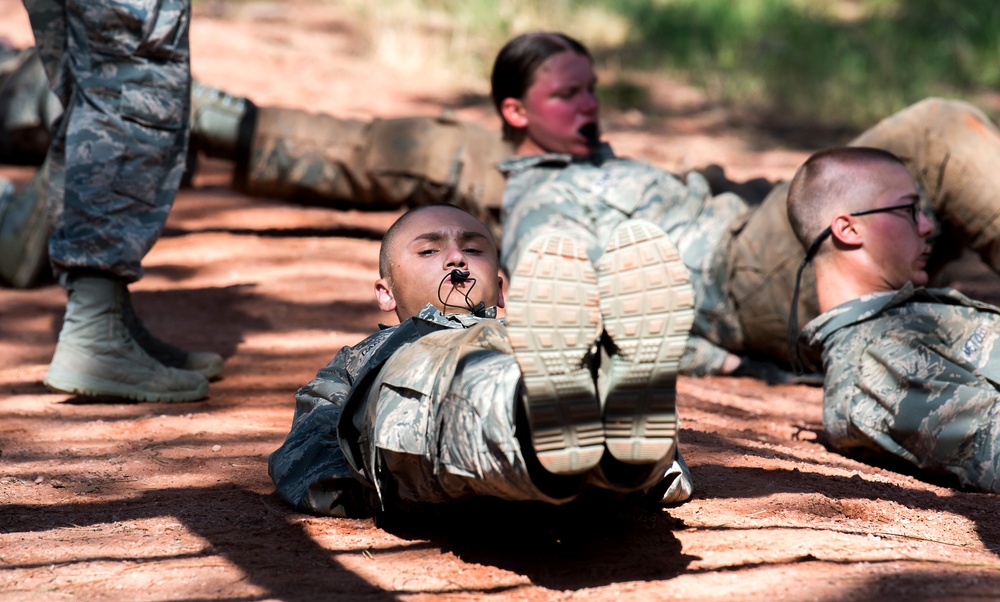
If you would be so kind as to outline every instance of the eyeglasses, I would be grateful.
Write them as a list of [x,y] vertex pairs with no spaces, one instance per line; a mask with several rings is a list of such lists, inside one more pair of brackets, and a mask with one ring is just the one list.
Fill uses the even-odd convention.
[[908,209],[909,211],[911,221],[915,224],[917,223],[918,202],[911,203],[886,207],[859,211],[850,213],[849,216],[861,216],[904,209]]

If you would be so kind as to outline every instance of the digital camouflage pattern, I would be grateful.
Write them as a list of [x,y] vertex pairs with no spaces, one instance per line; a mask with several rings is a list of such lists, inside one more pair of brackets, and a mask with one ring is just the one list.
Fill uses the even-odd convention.
[[38,50],[53,92],[66,110],[53,137],[48,156],[49,208],[55,231],[49,242],[49,255],[57,272],[75,268],[87,268],[112,273],[129,282],[142,276],[141,261],[158,238],[170,210],[183,170],[187,143],[190,85],[188,33],[190,14],[189,0],[161,0],[142,3],[123,3],[106,0],[71,1],[59,0],[25,0]]
[[974,301],[953,290],[915,288],[910,284],[895,293],[876,293],[845,303],[819,316],[805,327],[802,334],[811,345],[821,347],[825,372],[823,424],[834,445],[845,450],[861,448],[895,456],[926,470],[954,474],[963,485],[997,493],[1000,489],[1000,308]]
[[685,182],[659,168],[635,161],[615,157],[608,145],[603,145],[595,156],[583,159],[566,154],[546,154],[512,158],[500,164],[508,182],[501,213],[504,226],[500,263],[508,270],[516,263],[525,243],[546,232],[569,233],[585,243],[590,259],[596,263],[613,228],[627,219],[644,219],[656,224],[670,236],[690,273],[696,301],[696,315],[687,349],[681,363],[681,371],[688,374],[710,374],[718,371],[730,349],[741,349],[742,332],[729,292],[729,262],[727,253],[732,237],[730,226],[747,211],[747,204],[733,193],[713,196],[705,179],[695,171],[687,174]]
[[[466,315],[444,316],[432,306],[427,306],[416,316],[396,326],[386,327],[355,345],[342,348],[325,368],[321,368],[313,380],[298,390],[291,430],[282,446],[269,456],[268,471],[280,496],[301,510],[324,515],[356,514],[364,510],[366,504],[361,485],[366,482],[358,469],[362,466],[356,462],[353,469],[338,439],[337,428],[348,401],[363,396],[354,390],[366,391],[372,379],[397,349],[425,334],[442,329],[460,329],[464,327],[462,320],[480,320]],[[423,380],[431,380],[423,375],[418,376]],[[354,440],[348,446],[357,446]]]
[[691,494],[690,475],[682,458],[668,458],[652,468],[644,481],[625,487],[611,483],[598,469],[579,479],[576,489],[557,497],[548,494],[533,481],[515,433],[517,405],[520,401],[520,374],[502,323],[494,319],[495,307],[483,318],[462,314],[444,316],[429,304],[414,318],[370,336],[354,347],[344,347],[310,383],[298,390],[292,428],[283,445],[269,457],[269,472],[279,495],[300,510],[323,515],[339,516],[364,514],[373,510],[373,497],[387,503],[400,499],[405,502],[444,503],[485,496],[508,500],[531,500],[558,503],[568,501],[588,485],[620,493],[647,490],[660,483],[673,486],[664,503],[684,502]]
[[495,320],[481,320],[465,328],[432,333],[398,349],[383,367],[363,403],[358,405],[352,416],[359,433],[359,447],[365,474],[376,486],[384,499],[387,482],[378,475],[391,474],[389,496],[411,502],[453,502],[486,495],[508,500],[537,500],[555,503],[559,501],[542,493],[532,481],[514,433],[520,373],[503,325]]

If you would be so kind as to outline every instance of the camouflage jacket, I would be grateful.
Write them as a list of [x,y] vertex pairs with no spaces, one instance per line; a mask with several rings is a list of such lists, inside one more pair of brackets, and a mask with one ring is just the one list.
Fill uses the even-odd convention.
[[[307,384],[298,390],[291,429],[284,442],[269,458],[268,471],[280,496],[301,511],[324,515],[339,516],[362,514],[371,509],[370,497],[366,491],[369,484],[351,454],[351,441],[346,442],[347,454],[338,433],[338,425],[346,407],[365,396],[367,386],[383,364],[399,347],[428,333],[440,330],[466,328],[485,318],[461,314],[444,315],[429,304],[416,316],[396,326],[380,326],[381,330],[353,346],[346,346]],[[487,310],[488,318],[496,318],[495,307]]]
[[954,474],[963,485],[996,492],[1000,491],[1000,354],[1000,308],[975,301],[953,290],[915,288],[909,284],[895,293],[873,293],[829,310],[806,325],[802,333],[811,345],[821,346],[825,371],[824,424],[833,443],[842,449],[861,448],[894,455],[927,470]]
[[676,245],[691,275],[696,297],[697,313],[681,368],[687,374],[704,374],[717,372],[728,353],[724,347],[727,341],[741,340],[739,321],[729,291],[727,250],[732,236],[730,226],[747,212],[745,201],[730,193],[713,196],[705,179],[699,173],[689,173],[684,181],[656,167],[635,161],[616,157],[606,143],[590,158],[582,159],[566,154],[546,154],[511,158],[499,165],[508,180],[502,207],[503,238],[501,263],[509,273],[523,249],[534,238],[547,231],[569,232],[587,243],[590,259],[596,263],[613,228],[626,219],[644,219],[655,223],[667,233]]

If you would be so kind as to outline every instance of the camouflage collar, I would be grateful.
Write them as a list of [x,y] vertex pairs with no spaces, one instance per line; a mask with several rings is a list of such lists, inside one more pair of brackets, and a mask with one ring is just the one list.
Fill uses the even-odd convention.
[[[484,319],[496,319],[497,313],[497,307],[493,306],[485,308],[483,317],[466,314],[455,313],[445,315],[432,304],[428,302],[413,319],[437,324],[451,328],[466,328],[475,324]],[[381,330],[394,327],[396,325],[389,325],[382,323],[377,324]]]
[[511,177],[535,167],[551,167],[562,168],[574,163],[590,163],[598,166],[605,161],[616,157],[609,143],[601,143],[590,156],[583,157],[565,153],[546,153],[542,154],[512,157],[501,162],[498,167],[504,177]]
[[924,302],[971,306],[983,310],[996,312],[1000,310],[990,305],[972,300],[954,289],[946,288],[929,289],[922,287],[916,287],[909,281],[901,289],[894,291],[872,293],[842,304],[828,311],[811,321],[802,329],[802,333],[810,345],[817,346],[839,329],[871,319],[887,310],[911,302]]

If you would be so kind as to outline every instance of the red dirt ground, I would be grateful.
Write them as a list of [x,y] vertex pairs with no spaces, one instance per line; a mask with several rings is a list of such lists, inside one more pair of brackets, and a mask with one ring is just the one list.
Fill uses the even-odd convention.
[[[135,302],[150,328],[187,347],[221,352],[227,368],[206,402],[179,404],[97,404],[48,392],[41,383],[61,321],[65,292],[51,284],[26,291],[0,289],[0,600],[311,600],[316,599],[743,600],[1000,599],[1000,529],[996,495],[964,493],[831,453],[822,443],[820,389],[723,378],[681,379],[682,445],[696,481],[696,497],[686,505],[661,511],[592,507],[519,514],[493,507],[427,524],[378,528],[371,520],[318,518],[296,513],[275,497],[266,470],[266,456],[279,445],[290,424],[294,392],[343,345],[357,342],[385,318],[372,302],[378,239],[397,214],[341,212],[244,197],[227,190],[228,164],[212,161],[201,168],[193,189],[182,191],[163,237],[146,259],[147,276],[133,288]],[[435,80],[395,71],[355,50],[364,43],[353,16],[333,4],[251,5],[228,12],[211,3],[199,5],[192,30],[195,77],[265,103],[307,108],[355,117],[440,113],[468,90],[450,90]],[[664,79],[649,78],[655,110],[650,115],[608,114],[609,138],[620,151],[675,170],[717,161],[737,177],[788,177],[807,153],[783,147],[764,134],[732,123],[725,111],[701,100],[699,93]],[[0,0],[0,34],[21,45],[33,43],[22,6],[13,0]],[[968,261],[957,278],[969,290],[996,301],[1000,281]],[[458,110],[459,115],[497,127],[487,106]],[[32,170],[4,167],[0,172],[23,185]]]

